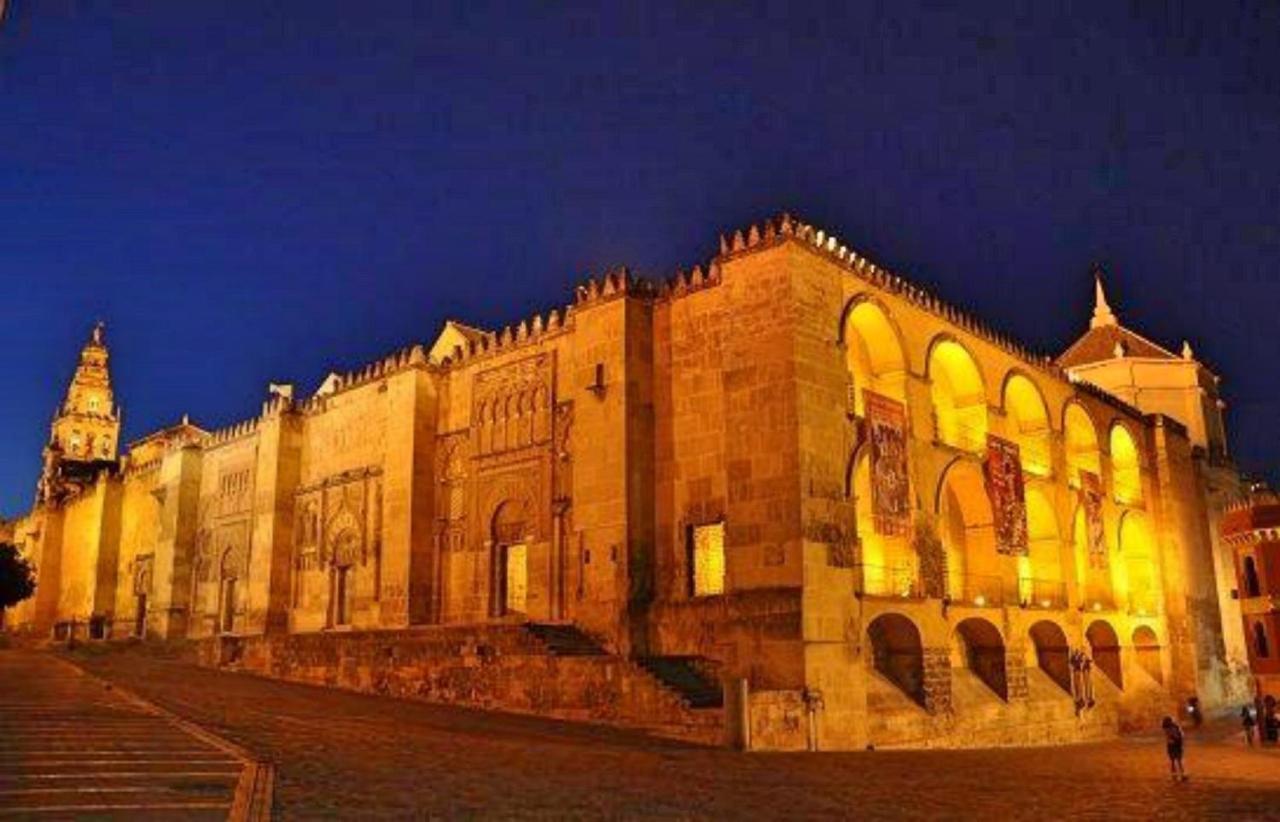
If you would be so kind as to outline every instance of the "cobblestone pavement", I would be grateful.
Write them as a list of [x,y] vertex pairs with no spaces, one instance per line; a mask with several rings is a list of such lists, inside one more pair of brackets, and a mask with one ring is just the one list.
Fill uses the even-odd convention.
[[1186,759],[1191,781],[1176,785],[1168,779],[1162,741],[1152,736],[1074,747],[954,752],[862,752],[842,754],[748,754],[683,746],[612,730],[366,696],[215,671],[131,654],[108,654],[82,660],[87,667],[277,763],[276,810],[284,818],[526,817],[835,818],[891,819],[1280,819],[1280,751],[1248,749],[1230,727],[1202,731],[1189,739]]
[[243,766],[240,760],[60,660],[48,655],[0,651],[0,817],[145,819],[150,818],[225,819]]

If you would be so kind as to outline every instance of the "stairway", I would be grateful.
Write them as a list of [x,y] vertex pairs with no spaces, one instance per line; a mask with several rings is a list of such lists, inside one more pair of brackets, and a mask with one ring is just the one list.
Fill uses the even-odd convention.
[[666,687],[676,693],[693,709],[723,708],[723,690],[720,684],[705,677],[698,669],[699,663],[704,661],[697,657],[681,656],[638,657],[635,662]]
[[527,623],[525,627],[546,649],[550,655],[562,657],[571,656],[602,656],[607,653],[601,645],[579,629],[572,625],[545,623]]

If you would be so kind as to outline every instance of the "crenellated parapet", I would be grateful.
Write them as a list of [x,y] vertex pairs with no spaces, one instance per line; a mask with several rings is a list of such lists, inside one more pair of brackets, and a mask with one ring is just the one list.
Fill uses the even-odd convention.
[[724,261],[786,242],[794,241],[840,266],[845,270],[878,289],[902,298],[911,304],[1005,351],[1026,364],[1059,379],[1067,379],[1065,372],[1055,364],[1050,356],[1034,352],[979,319],[949,303],[927,289],[877,264],[845,244],[833,234],[784,213],[779,216],[720,237],[720,252],[716,262]]
[[278,413],[287,406],[281,405],[272,406],[273,401],[286,402],[288,408],[298,407],[306,415],[324,410],[327,400],[334,395],[378,381],[410,368],[424,368],[430,366],[424,347],[419,343],[398,350],[355,371],[333,374],[321,389],[301,403],[294,403],[291,398],[275,396],[264,405],[263,415]]
[[123,475],[126,480],[136,479],[148,475],[153,474],[159,470],[163,461],[163,457],[156,457],[148,460],[136,462],[126,456],[124,463]]
[[[552,309],[545,314],[537,314],[512,326],[508,325],[498,332],[486,332],[462,345],[455,346],[452,353],[440,364],[445,368],[497,356],[521,348],[540,343],[571,329],[575,306],[568,306],[560,309]],[[595,285],[595,297],[585,299],[580,296],[578,306],[603,296],[599,283],[592,281]],[[619,293],[616,288],[609,295]],[[580,293],[585,286],[579,286]]]
[[679,271],[673,276],[664,281],[657,289],[657,295],[659,299],[678,299],[690,294],[719,284],[723,280],[719,260],[713,260],[705,265],[696,265],[688,271]]
[[226,427],[208,432],[201,443],[204,448],[215,448],[256,434],[261,424],[261,418],[252,418],[238,422]]

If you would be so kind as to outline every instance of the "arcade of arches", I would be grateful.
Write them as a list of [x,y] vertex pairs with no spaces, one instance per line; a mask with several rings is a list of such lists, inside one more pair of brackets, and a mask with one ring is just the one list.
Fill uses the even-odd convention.
[[[1201,363],[1141,341],[1100,304],[1087,333],[1055,362],[1032,354],[956,308],[864,259],[828,233],[785,215],[726,237],[712,263],[656,284],[618,270],[575,289],[564,306],[498,330],[449,321],[424,342],[349,371],[300,376],[315,392],[273,383],[243,421],[212,432],[185,418],[119,449],[119,427],[103,328],[86,342],[43,456],[34,508],[12,523],[14,539],[42,572],[34,599],[5,615],[7,625],[31,632],[196,640],[203,647],[264,644],[243,658],[314,676],[369,670],[374,663],[349,657],[384,640],[352,636],[384,631],[389,682],[440,683],[480,704],[618,722],[625,702],[637,727],[727,728],[746,721],[756,747],[861,749],[869,745],[1049,744],[1108,734],[1194,692],[1206,706],[1237,697],[1236,661],[1250,649],[1280,657],[1275,629],[1243,621],[1217,575],[1220,545],[1208,528],[1234,487],[1217,419],[1182,419],[1178,413],[1217,414],[1217,386]],[[1183,379],[1177,403],[1117,382],[1156,367]],[[395,653],[395,642],[424,642],[440,657]],[[738,715],[723,701],[724,686],[747,697]],[[571,650],[575,661],[529,660]]]

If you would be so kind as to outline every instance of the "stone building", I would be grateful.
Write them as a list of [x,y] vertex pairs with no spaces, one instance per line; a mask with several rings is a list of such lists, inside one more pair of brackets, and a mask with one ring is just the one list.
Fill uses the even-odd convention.
[[1242,693],[1246,655],[1217,521],[1239,482],[1227,456],[1216,377],[1185,348],[1179,356],[1121,326],[1099,288],[1092,328],[1057,361],[1033,354],[920,287],[868,261],[822,230],[783,216],[726,237],[713,260],[657,285],[618,271],[578,287],[571,305],[494,332],[449,321],[431,346],[415,345],[351,374],[330,374],[310,397],[272,385],[259,414],[227,429],[207,432],[186,421],[134,442],[120,459],[102,330],[95,331],[55,423],[35,508],[16,524],[17,539],[40,566],[41,590],[16,616],[35,632],[199,639],[221,659],[272,673],[374,690],[591,718],[695,724],[694,713],[755,748],[1023,744],[1110,735],[1195,693],[1210,708]]
[[1266,487],[1257,487],[1228,508],[1221,525],[1222,536],[1233,550],[1236,587],[1232,594],[1239,601],[1241,613],[1238,624],[1247,640],[1248,654],[1257,696],[1280,699],[1280,571],[1280,497]]

